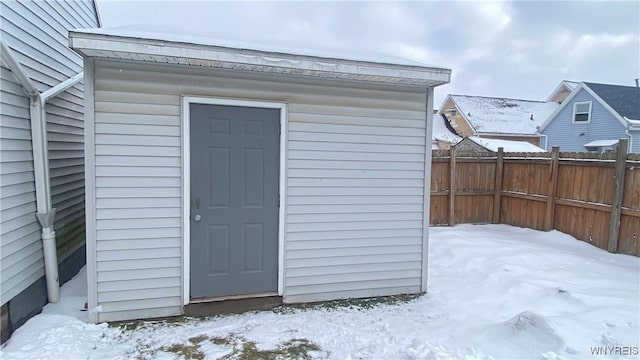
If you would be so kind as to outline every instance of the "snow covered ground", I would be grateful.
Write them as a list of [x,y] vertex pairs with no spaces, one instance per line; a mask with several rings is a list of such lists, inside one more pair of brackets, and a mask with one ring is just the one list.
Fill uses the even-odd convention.
[[[1,359],[111,359],[146,358],[169,359],[180,358],[180,354],[214,359],[233,354],[239,355],[238,348],[255,351],[284,348],[290,339],[303,339],[318,346],[319,350],[308,352],[312,357],[338,359],[613,359],[637,359],[640,342],[640,258],[623,255],[614,255],[555,231],[547,233],[502,225],[461,225],[451,228],[431,228],[431,234],[428,293],[416,299],[396,304],[382,304],[369,308],[346,307],[302,309],[288,309],[278,312],[269,311],[202,319],[189,319],[171,323],[147,322],[129,330],[104,324],[86,324],[86,312],[82,313],[85,275],[81,274],[62,289],[62,304],[47,306],[43,312],[18,329],[0,353]],[[599,347],[600,355],[592,356],[592,347]],[[613,351],[615,355],[606,355],[604,351]]]

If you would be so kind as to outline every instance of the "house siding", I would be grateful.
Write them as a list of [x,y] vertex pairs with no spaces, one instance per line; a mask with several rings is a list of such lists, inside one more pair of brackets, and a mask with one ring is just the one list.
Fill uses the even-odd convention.
[[31,139],[29,109],[30,104],[21,86],[14,78],[10,70],[2,66],[0,70],[1,83],[0,100],[2,111],[0,118],[0,185],[2,189],[0,193],[1,285],[1,303],[5,304],[39,278],[44,275],[41,243],[40,238],[40,227],[35,216],[36,208],[36,200],[33,167],[33,157]]
[[[35,217],[36,208],[29,108],[29,99],[9,69],[2,66],[1,83],[2,107],[0,119],[2,146],[0,181],[3,190],[0,196],[2,220],[0,237],[2,266],[1,279],[1,304],[6,303],[38,281],[44,274],[39,225]],[[54,2],[36,1],[23,2],[3,0],[0,4],[0,36],[12,51],[13,55],[39,91],[44,91],[82,71],[82,58],[68,47],[68,29],[97,27],[97,18],[93,3],[89,1],[58,1]],[[47,131],[49,151],[50,180],[52,188],[52,203],[57,212],[54,228],[57,234],[58,256],[61,264],[77,269],[84,262],[73,254],[81,250],[84,240],[83,107],[82,85],[78,84],[54,98],[47,105]],[[67,280],[73,275],[61,268],[61,283]],[[11,318],[14,325],[21,323],[22,319]],[[41,293],[45,288],[38,287]],[[65,261],[71,258],[75,261]]]
[[88,235],[88,241],[95,241],[96,255],[97,302],[102,308],[97,320],[104,321],[179,314],[182,310],[182,160],[181,95],[258,100],[287,103],[288,135],[284,302],[296,302],[419,292],[421,287],[426,106],[424,89],[399,87],[369,88],[348,83],[338,87],[335,82],[285,79],[276,76],[234,73],[178,66],[147,65],[100,60],[95,62],[95,153],[96,233]]
[[[542,133],[548,136],[547,147],[548,152],[554,146],[559,146],[561,151],[575,151],[579,152],[586,151],[583,145],[589,142],[597,140],[604,140],[624,138],[628,137],[625,133],[625,127],[605,108],[586,91],[581,88],[578,93],[557,113]],[[572,123],[574,104],[577,102],[583,102],[591,100],[592,104],[590,123]]]
[[630,131],[629,132],[629,133],[631,140],[630,152],[636,153],[640,153],[640,130],[632,131],[634,130]]

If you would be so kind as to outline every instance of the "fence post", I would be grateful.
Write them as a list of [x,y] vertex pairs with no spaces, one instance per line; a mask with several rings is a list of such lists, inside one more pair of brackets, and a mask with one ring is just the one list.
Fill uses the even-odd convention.
[[455,179],[456,171],[455,172],[456,165],[455,144],[450,147],[450,173],[449,196],[449,217],[448,222],[449,226],[455,225],[455,197],[456,177]]
[[546,231],[551,231],[554,227],[555,212],[559,173],[559,146],[553,146],[551,156],[550,173],[548,195],[546,212],[545,227]]
[[500,224],[501,206],[501,197],[502,183],[503,173],[504,155],[504,151],[503,147],[499,147],[497,155],[495,176],[494,193],[493,220],[492,218],[494,224]]
[[614,187],[609,234],[608,251],[614,253],[618,251],[621,208],[622,206],[627,154],[628,152],[628,140],[625,138],[621,138],[618,142],[615,170],[614,183]]

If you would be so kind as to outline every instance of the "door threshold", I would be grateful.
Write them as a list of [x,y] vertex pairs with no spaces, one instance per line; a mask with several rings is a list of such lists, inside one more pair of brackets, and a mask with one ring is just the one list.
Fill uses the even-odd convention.
[[230,300],[236,300],[256,298],[273,297],[277,297],[279,293],[275,292],[271,292],[269,293],[248,294],[242,295],[233,295],[220,297],[194,298],[190,299],[189,303],[192,304],[204,303],[213,302],[218,302]]
[[252,311],[270,310],[278,306],[282,305],[282,297],[271,294],[257,294],[219,298],[195,299],[189,304],[184,306],[184,314],[191,316],[210,316],[236,313],[242,313]]

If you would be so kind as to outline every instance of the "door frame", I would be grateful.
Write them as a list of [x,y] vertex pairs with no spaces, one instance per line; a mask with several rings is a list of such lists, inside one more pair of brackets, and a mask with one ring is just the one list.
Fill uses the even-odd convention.
[[182,224],[183,228],[182,253],[182,288],[182,302],[184,306],[190,303],[190,197],[191,193],[190,184],[190,144],[190,126],[191,120],[190,115],[190,103],[200,104],[246,107],[280,109],[279,168],[279,205],[278,228],[278,295],[282,297],[284,288],[284,260],[286,197],[287,123],[287,104],[283,102],[274,102],[254,100],[243,100],[197,96],[181,95],[182,115],[182,179]]

